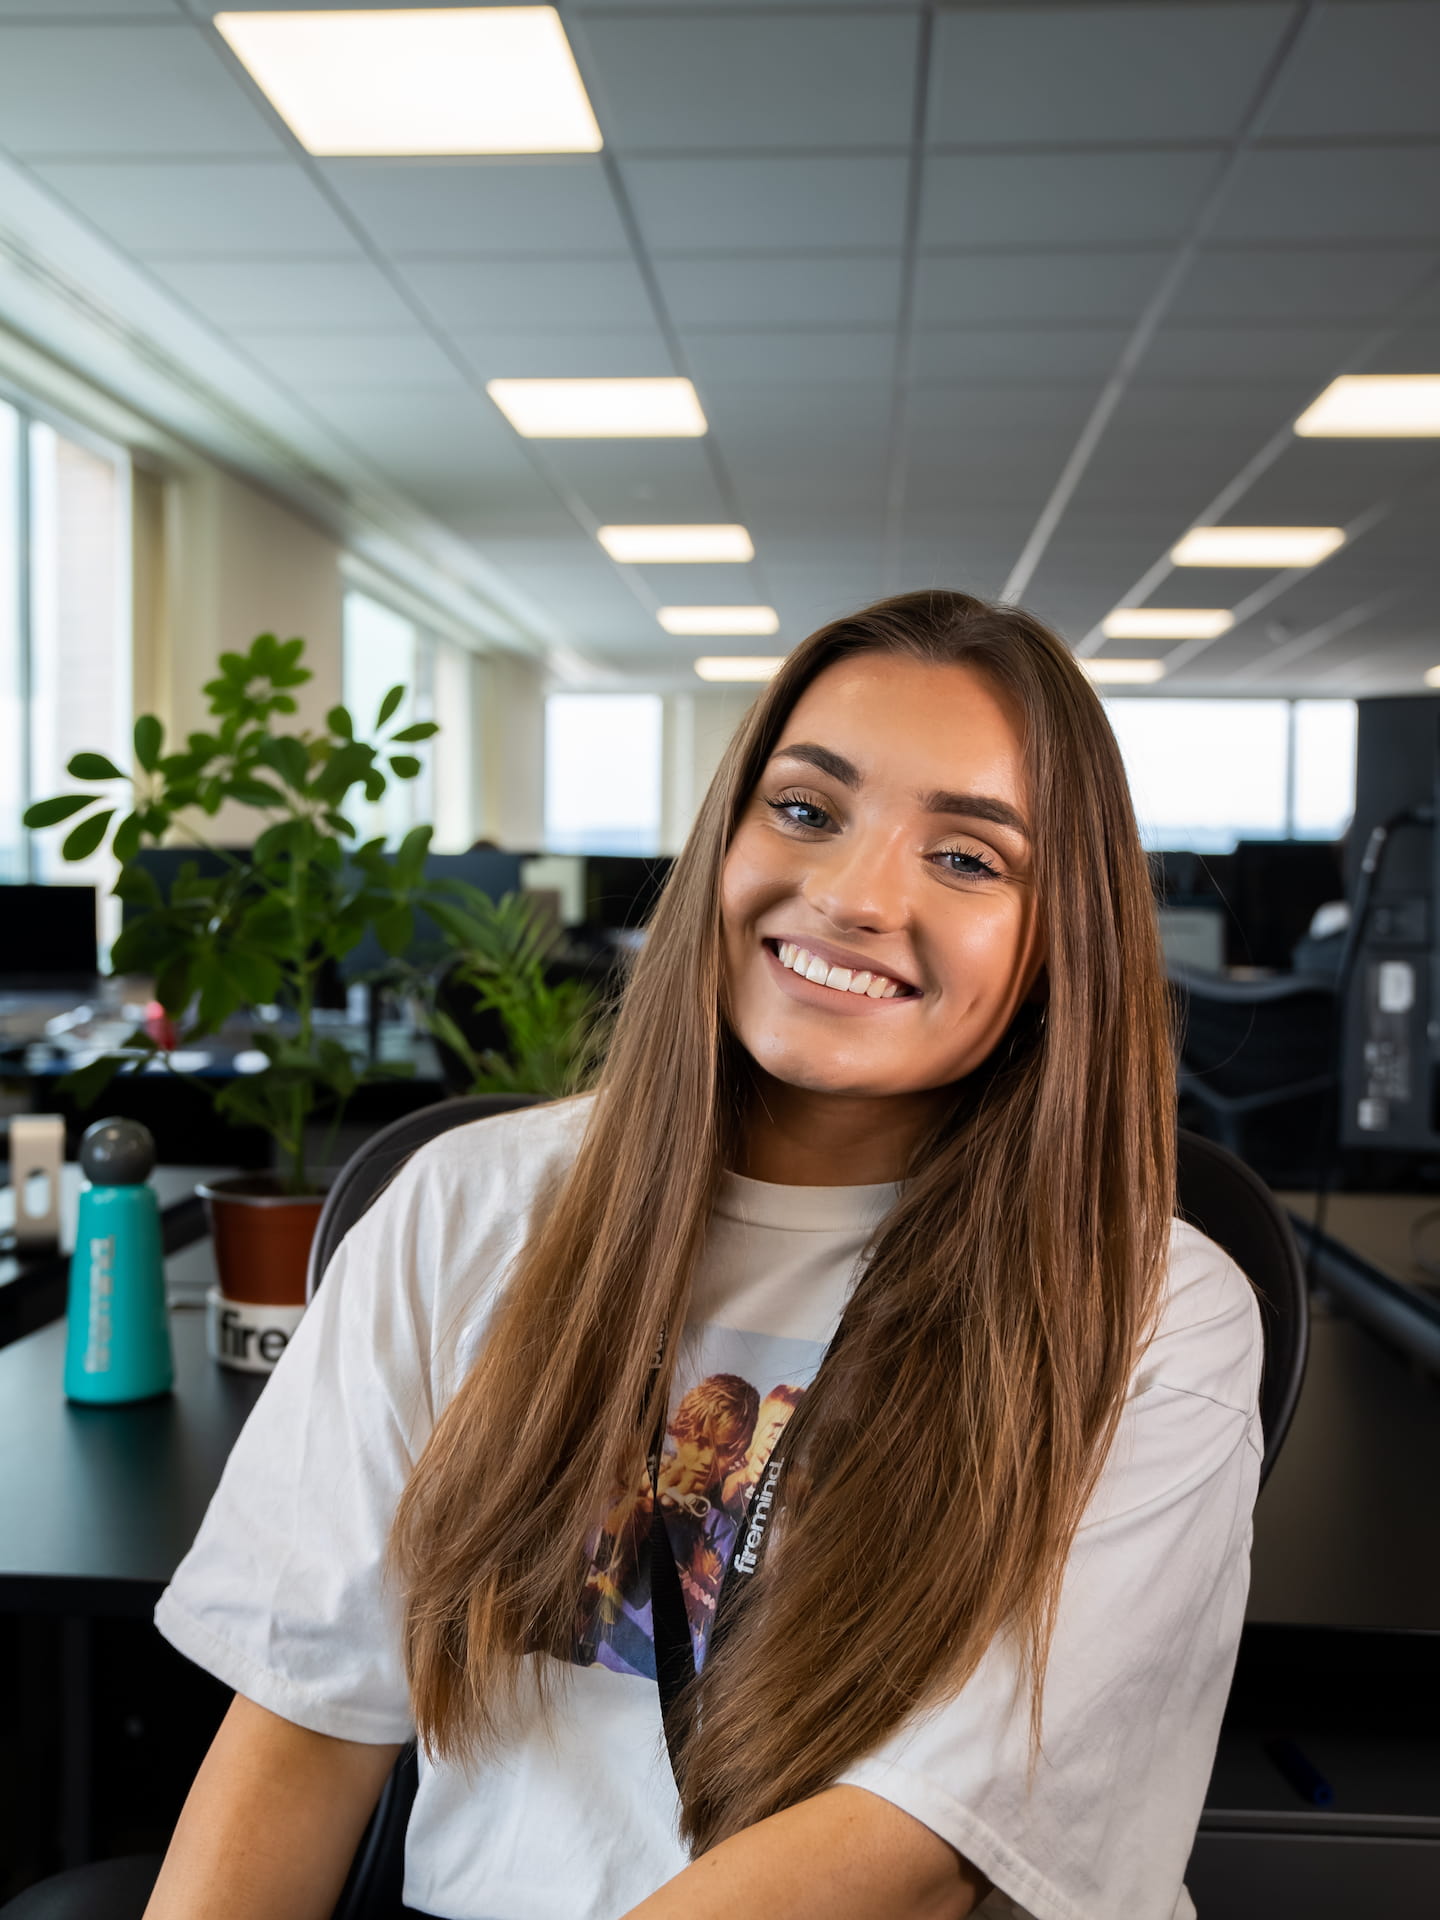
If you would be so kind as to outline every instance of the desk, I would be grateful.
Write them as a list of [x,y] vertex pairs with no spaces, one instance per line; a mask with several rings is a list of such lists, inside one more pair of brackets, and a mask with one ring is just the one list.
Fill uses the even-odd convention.
[[[60,1248],[48,1252],[0,1253],[0,1348],[61,1315],[65,1310],[70,1254],[74,1244],[79,1195],[83,1182],[79,1167],[70,1162],[62,1169]],[[200,1181],[223,1176],[233,1170],[227,1166],[184,1168],[157,1166],[151,1179],[161,1207],[162,1244],[168,1257],[205,1239],[207,1231],[204,1206],[194,1189]],[[8,1186],[0,1186],[0,1231],[13,1226],[13,1195]]]
[[[1319,1245],[1312,1253],[1315,1195],[1304,1192],[1281,1192],[1276,1196],[1291,1215],[1304,1254],[1313,1261],[1314,1279],[1353,1317],[1364,1323],[1440,1379],[1440,1281],[1416,1265],[1411,1244],[1412,1229],[1427,1215],[1440,1215],[1440,1196],[1381,1193],[1335,1193],[1327,1196]],[[1430,1248],[1440,1255],[1440,1233],[1430,1229]]]

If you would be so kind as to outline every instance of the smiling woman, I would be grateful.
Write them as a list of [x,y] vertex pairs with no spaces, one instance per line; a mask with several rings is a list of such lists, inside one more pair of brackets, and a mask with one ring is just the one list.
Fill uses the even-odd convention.
[[200,1538],[158,1611],[164,1633],[243,1694],[197,1784],[157,1891],[151,1917],[325,1914],[389,1752],[415,1728],[426,1752],[406,1852],[410,1905],[472,1920],[713,1920],[755,1907],[780,1920],[1175,1919],[1241,1625],[1258,1461],[1259,1319],[1246,1281],[1209,1241],[1172,1220],[1174,1079],[1154,911],[1118,752],[1098,700],[1062,642],[1024,613],[937,591],[888,601],[824,629],[796,649],[739,729],[655,914],[597,1095],[457,1128],[416,1156],[346,1241],[235,1454]]

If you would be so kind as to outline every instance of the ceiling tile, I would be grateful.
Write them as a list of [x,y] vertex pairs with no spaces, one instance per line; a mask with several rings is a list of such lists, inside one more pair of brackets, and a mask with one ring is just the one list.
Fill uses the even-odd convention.
[[963,7],[939,12],[936,23],[935,66],[928,132],[934,142],[1025,143],[1227,138],[1235,133],[1291,12],[1286,5],[1217,5],[1129,4],[1074,7]]
[[267,260],[262,272],[249,262],[167,261],[151,264],[149,271],[196,311],[225,331],[334,332],[404,329],[414,326],[415,314],[378,269],[364,260]]
[[664,521],[713,524],[734,518],[725,508],[704,443],[695,439],[626,440],[557,440],[534,443],[537,461],[542,470],[555,475],[580,498],[601,524]]
[[247,89],[194,27],[176,20],[109,26],[0,24],[0,144],[16,155],[283,155],[283,140]]
[[756,158],[738,157],[625,161],[623,171],[648,247],[656,251],[739,252],[794,248],[821,249],[895,248],[904,226],[907,164],[903,158],[872,156],[789,157],[769,155]]
[[1284,77],[1265,127],[1266,135],[1322,137],[1440,133],[1440,11],[1432,4],[1390,4],[1327,5],[1307,33]]
[[436,340],[416,326],[404,331],[355,332],[234,332],[231,337],[237,345],[283,382],[307,391],[325,387],[348,387],[390,384],[404,388],[435,386],[454,388],[458,376],[455,367]]
[[631,250],[600,162],[592,158],[546,157],[531,159],[384,160],[352,159],[324,163],[325,176],[378,244],[401,258],[429,254],[472,255],[501,254],[527,255],[610,254],[628,257]]
[[1386,317],[1397,302],[1411,294],[1437,266],[1434,247],[1423,249],[1209,249],[1201,253],[1179,288],[1168,314],[1172,324],[1213,318],[1231,320],[1277,320],[1309,327],[1335,321]]
[[1364,371],[1368,373],[1440,373],[1440,324],[1427,327],[1413,327],[1405,330],[1365,361]]
[[893,331],[878,329],[866,332],[768,333],[747,331],[691,333],[685,341],[686,356],[697,381],[736,384],[866,382],[886,381],[893,373],[897,338]]
[[933,328],[1003,321],[1039,323],[1088,322],[1133,323],[1170,262],[1168,253],[1156,251],[983,255],[925,257],[918,264],[915,319],[918,327]]
[[897,323],[901,269],[898,256],[862,256],[797,259],[737,256],[721,260],[657,260],[656,270],[673,317],[681,328],[764,329],[779,327],[833,327],[843,330],[887,328]]
[[1434,240],[1440,196],[1440,146],[1388,146],[1323,149],[1261,149],[1243,157],[1212,232],[1217,244],[1229,240],[1359,240],[1373,242],[1394,239]]
[[608,332],[512,332],[498,329],[480,331],[451,327],[448,338],[481,379],[565,377],[670,377],[675,371],[668,347],[658,329]]
[[925,248],[997,245],[1024,247],[1148,244],[1179,240],[1188,227],[1221,165],[1216,152],[1147,153],[1142,161],[1132,154],[936,154],[926,162],[920,242]]
[[142,257],[275,257],[358,254],[358,246],[347,227],[299,166],[287,163],[209,162],[170,164],[60,162],[37,165],[35,172],[62,198],[124,248]]
[[[179,0],[65,0],[64,14],[74,21],[106,20],[120,14],[130,20],[174,20],[181,9]],[[0,0],[0,20],[31,20],[47,23],[52,22],[58,10],[56,0]],[[216,11],[230,0],[217,0]]]
[[645,285],[636,267],[627,260],[535,260],[492,262],[477,261],[411,261],[399,268],[404,278],[441,325],[474,331],[533,327],[564,332],[586,327],[647,331],[655,322]]
[[1298,322],[1265,327],[1193,324],[1166,326],[1153,340],[1138,369],[1137,382],[1170,384],[1211,381],[1267,383],[1275,379],[1327,381],[1358,349],[1368,336],[1365,327],[1307,327]]
[[599,83],[593,97],[605,136],[622,152],[653,150],[904,146],[911,134],[917,16],[907,12],[883,15],[809,13],[797,16],[756,11],[746,14],[742,33],[734,20],[706,14],[586,16],[576,49],[588,77],[587,43]]
[[1079,382],[1091,385],[1111,373],[1129,337],[1127,329],[1095,327],[1015,327],[919,332],[913,341],[911,371],[913,380],[924,383],[1033,380],[1043,384]]

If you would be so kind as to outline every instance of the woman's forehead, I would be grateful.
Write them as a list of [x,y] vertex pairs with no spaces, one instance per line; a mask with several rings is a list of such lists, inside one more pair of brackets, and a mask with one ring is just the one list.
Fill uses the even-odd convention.
[[870,653],[837,662],[823,670],[802,693],[780,731],[775,752],[800,742],[821,746],[849,763],[862,780],[903,778],[916,790],[984,791],[1022,804],[1029,783],[1021,717],[1014,701],[989,678],[969,665],[919,661],[900,656]]

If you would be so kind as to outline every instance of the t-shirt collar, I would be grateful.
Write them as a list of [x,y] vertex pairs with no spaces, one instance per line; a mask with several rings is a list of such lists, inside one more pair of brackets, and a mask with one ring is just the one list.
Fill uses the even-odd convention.
[[899,1183],[843,1186],[795,1186],[763,1182],[732,1172],[725,1172],[714,1210],[722,1216],[752,1225],[802,1231],[843,1231],[874,1226],[892,1208],[901,1190]]

